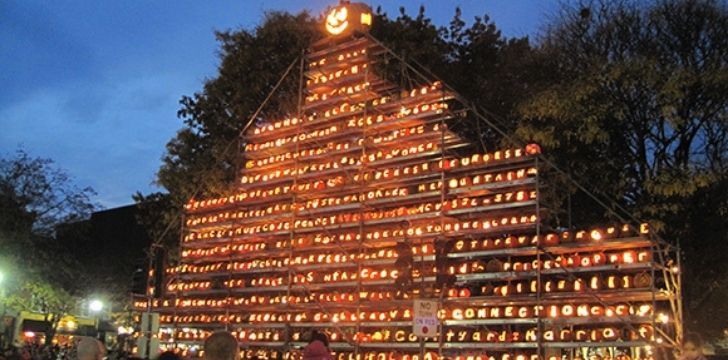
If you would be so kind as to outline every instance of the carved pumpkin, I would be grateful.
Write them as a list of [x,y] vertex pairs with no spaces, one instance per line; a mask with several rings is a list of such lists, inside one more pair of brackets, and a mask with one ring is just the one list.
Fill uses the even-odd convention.
[[525,149],[527,154],[532,155],[540,154],[541,153],[541,149],[539,145],[534,143],[530,143],[532,144],[527,144]]
[[636,262],[637,260],[637,255],[636,251],[632,250],[628,250],[623,253],[622,258],[622,262],[625,264],[632,264]]
[[555,234],[547,234],[544,238],[544,245],[547,246],[555,246],[559,244],[559,237]]
[[606,264],[607,258],[605,254],[600,252],[601,253],[596,253],[592,255],[592,261],[593,265],[598,266]]
[[633,285],[637,288],[643,288],[650,287],[651,285],[652,280],[650,274],[643,272],[644,273],[637,274],[634,279]]
[[503,262],[497,259],[492,259],[487,263],[486,267],[486,271],[489,272],[498,272],[502,271],[503,267]]

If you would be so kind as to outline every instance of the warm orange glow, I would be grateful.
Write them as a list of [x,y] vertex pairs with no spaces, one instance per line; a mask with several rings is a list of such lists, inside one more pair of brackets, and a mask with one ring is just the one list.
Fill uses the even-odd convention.
[[[537,214],[538,158],[542,151],[538,144],[471,154],[442,119],[459,116],[460,106],[453,106],[453,96],[440,81],[381,93],[383,81],[371,67],[370,57],[381,50],[364,37],[343,38],[371,24],[372,14],[347,2],[325,13],[327,31],[340,37],[319,42],[305,57],[305,92],[300,115],[260,120],[242,139],[239,171],[233,194],[211,199],[192,199],[186,204],[179,262],[164,269],[163,293],[150,304],[163,323],[160,340],[185,351],[204,340],[216,326],[226,326],[241,343],[245,357],[300,359],[299,354],[280,349],[306,340],[308,328],[327,332],[338,360],[438,360],[437,352],[427,351],[422,359],[410,323],[414,314],[411,299],[441,299],[436,317],[444,323],[437,327],[455,360],[541,360],[532,348],[521,343],[550,342],[631,341],[653,335],[646,319],[654,315],[653,305],[647,300],[624,300],[623,294],[650,292],[652,256],[646,224],[637,229],[624,224],[574,229],[535,227],[540,218],[551,225],[550,209]],[[135,300],[134,309],[146,310],[147,300]],[[620,325],[626,316],[634,329]],[[433,338],[426,340],[428,350],[437,342]],[[337,48],[320,50],[328,42]]]
[[347,7],[343,6],[342,7],[334,8],[330,11],[326,17],[325,27],[328,32],[333,35],[338,35],[342,33],[346,30],[349,25],[348,18],[348,11]]

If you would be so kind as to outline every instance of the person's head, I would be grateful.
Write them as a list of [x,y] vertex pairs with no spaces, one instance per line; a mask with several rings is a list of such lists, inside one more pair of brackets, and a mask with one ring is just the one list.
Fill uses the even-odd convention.
[[311,338],[309,343],[311,343],[318,340],[322,342],[327,348],[329,347],[329,343],[327,335],[325,333],[314,330],[311,335]]
[[696,359],[703,355],[702,349],[703,347],[703,343],[702,339],[699,335],[695,334],[687,334],[683,342],[682,353],[681,359],[691,360],[692,359]]
[[101,360],[105,355],[105,350],[101,342],[93,338],[89,337],[84,337],[78,342],[76,351],[78,359],[81,360]]
[[239,359],[239,347],[236,338],[229,333],[224,331],[216,332],[206,339],[204,345],[204,358],[207,360],[235,360]]
[[158,360],[181,360],[181,357],[176,353],[172,351],[166,351],[162,353],[161,353],[157,359]]

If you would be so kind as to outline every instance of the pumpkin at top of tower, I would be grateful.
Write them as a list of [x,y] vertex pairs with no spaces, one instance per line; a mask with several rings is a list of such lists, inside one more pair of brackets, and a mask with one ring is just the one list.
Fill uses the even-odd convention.
[[363,3],[351,3],[348,1],[342,0],[339,5],[333,7],[326,12],[324,18],[324,24],[326,32],[331,36],[340,37],[350,35],[355,32],[367,32],[371,26],[372,18],[371,8],[367,5]]

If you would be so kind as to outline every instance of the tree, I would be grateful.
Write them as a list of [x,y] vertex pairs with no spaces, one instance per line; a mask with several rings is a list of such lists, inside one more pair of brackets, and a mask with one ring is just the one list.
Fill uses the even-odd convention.
[[18,310],[38,313],[43,315],[45,324],[44,329],[46,339],[53,339],[59,323],[63,317],[71,313],[77,306],[77,299],[63,289],[42,280],[34,280],[26,282],[12,293],[7,299],[8,306]]
[[[522,140],[539,142],[557,165],[604,199],[612,199],[609,210],[598,206],[581,192],[571,192],[573,223],[587,224],[613,218],[611,211],[620,207],[651,223],[661,236],[674,243],[680,238],[685,257],[685,295],[688,327],[714,337],[722,334],[726,311],[716,312],[716,291],[725,292],[728,285],[724,263],[728,259],[720,244],[725,244],[728,227],[722,215],[728,207],[726,192],[728,144],[726,133],[728,104],[728,15],[725,4],[707,0],[657,1],[646,4],[628,1],[615,2],[583,2],[565,9],[548,27],[539,50],[550,63],[557,80],[520,106],[523,118],[516,132]],[[567,192],[552,193],[551,210],[567,209]],[[558,189],[571,188],[563,178],[551,179],[564,185]]]
[[[136,203],[137,209],[136,220],[145,230],[151,242],[151,246],[146,251],[144,262],[138,268],[133,280],[132,293],[139,294],[145,294],[148,285],[153,285],[157,288],[161,288],[165,265],[179,261],[178,256],[180,228],[182,218],[179,214],[180,209],[173,204],[173,198],[170,194],[156,193],[145,195],[138,192],[133,197]],[[151,279],[145,277],[150,266],[154,271],[155,277]],[[159,293],[160,289],[154,292]]]
[[56,238],[57,229],[67,223],[87,218],[95,207],[89,199],[95,193],[89,188],[80,189],[73,185],[72,180],[66,172],[53,166],[53,160],[33,157],[19,149],[14,157],[0,158],[0,246],[3,250],[0,260],[6,270],[23,269],[10,275],[13,280],[8,288],[10,306],[21,310],[38,311],[45,315],[49,339],[54,334],[57,321],[76,305],[75,297],[82,295],[88,274],[79,266],[73,250]]
[[89,198],[96,193],[90,188],[79,189],[72,184],[71,179],[63,170],[53,167],[53,161],[49,159],[37,158],[32,158],[22,150],[18,150],[14,158],[0,159],[0,210],[2,215],[0,225],[0,229],[6,232],[18,233],[23,232],[31,232],[40,236],[48,236],[52,235],[57,225],[82,219],[88,216],[94,207]]
[[[163,247],[168,255],[174,258],[176,242],[179,237],[179,226],[183,205],[193,197],[201,198],[226,194],[232,191],[240,154],[240,133],[286,69],[314,41],[320,37],[315,20],[306,11],[294,16],[286,13],[272,12],[266,14],[263,25],[251,30],[215,32],[215,36],[220,44],[220,56],[219,76],[206,81],[201,91],[190,96],[183,96],[180,101],[181,107],[177,114],[186,124],[167,145],[167,152],[163,157],[163,164],[157,173],[157,183],[167,189],[169,195],[157,194],[136,194],[134,198],[141,210],[139,222],[146,226],[152,241]],[[280,117],[295,114],[299,76],[288,76],[268,105],[258,115],[256,120]]]
[[[228,31],[215,33],[220,45],[220,73],[216,78],[206,81],[203,91],[182,98],[178,115],[186,125],[167,146],[167,153],[158,174],[158,182],[168,190],[177,204],[183,204],[193,196],[219,195],[228,192],[233,181],[239,160],[238,136],[258,107],[263,101],[291,62],[301,55],[308,45],[319,37],[314,20],[305,12],[295,16],[284,13],[272,12],[266,14],[264,24],[251,31],[244,30],[237,32]],[[298,84],[298,76],[290,76],[281,88],[279,93],[259,115],[260,119],[275,118],[295,114]]]
[[[553,72],[547,70],[549,63],[531,45],[528,37],[514,38],[505,37],[488,15],[474,16],[469,27],[459,8],[454,8],[454,16],[448,27],[437,27],[425,16],[425,7],[420,7],[419,12],[414,18],[405,13],[404,8],[400,8],[400,14],[392,21],[378,8],[371,33],[432,81],[441,79],[457,91],[471,105],[487,110],[489,119],[505,131],[513,131],[519,115],[516,107],[551,81]],[[490,150],[502,146],[504,139],[471,113],[458,124],[450,124],[451,128],[483,149]],[[409,71],[400,62],[391,62],[391,68],[386,76],[404,88],[414,87],[412,82],[421,83],[422,79],[416,74]]]

